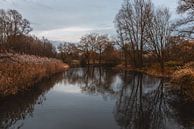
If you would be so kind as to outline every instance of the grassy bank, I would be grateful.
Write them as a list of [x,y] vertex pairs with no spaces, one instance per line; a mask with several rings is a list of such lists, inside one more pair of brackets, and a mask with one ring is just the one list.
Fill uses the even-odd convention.
[[189,62],[191,63],[188,63],[178,70],[176,70],[173,74],[171,79],[172,83],[176,84],[174,86],[175,90],[177,90],[181,92],[181,96],[182,95],[186,98],[190,100],[193,100],[194,102],[194,62]]
[[164,71],[161,70],[158,64],[153,64],[149,66],[141,68],[142,69],[136,68],[132,68],[134,67],[129,66],[126,68],[122,65],[118,65],[118,66],[114,68],[117,69],[131,71],[136,71],[144,73],[152,76],[165,78],[169,78],[172,83],[173,83],[173,87],[172,88],[183,95],[186,99],[193,100],[194,102],[194,62],[186,63],[188,64],[183,65],[180,63],[172,63],[167,62]]
[[54,74],[57,73],[61,72],[68,68],[68,65],[65,64],[58,60],[54,59],[46,58],[42,58],[34,56],[25,55],[13,54],[1,54],[0,57],[0,96],[5,96],[15,94],[21,91],[27,90],[37,83],[41,81],[44,78],[49,77]]
[[133,71],[141,72],[152,76],[166,78],[171,78],[173,74],[178,68],[179,67],[172,67],[168,66],[164,68],[166,69],[162,71],[160,68],[159,64],[155,64],[141,68],[137,68],[131,67],[129,64],[127,68],[123,65],[119,65],[113,68],[116,69],[125,70],[130,72]]

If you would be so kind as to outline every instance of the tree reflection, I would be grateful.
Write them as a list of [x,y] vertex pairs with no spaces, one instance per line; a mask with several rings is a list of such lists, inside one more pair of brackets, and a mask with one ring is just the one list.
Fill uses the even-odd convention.
[[20,120],[25,120],[25,118],[32,117],[33,117],[34,106],[37,104],[41,104],[46,100],[45,95],[54,85],[56,83],[62,80],[62,76],[61,75],[57,75],[57,76],[42,81],[40,85],[39,83],[35,88],[20,94],[14,96],[10,96],[5,98],[1,98],[0,101],[1,105],[0,106],[0,129],[16,128],[18,129],[22,127],[23,125],[23,123],[16,125],[16,122]]
[[68,79],[64,79],[64,82],[67,83],[67,82],[75,85],[79,85],[83,93],[90,95],[102,95],[105,100],[108,97],[113,98],[116,94],[111,87],[115,77],[118,72],[106,69],[100,67],[96,68],[92,67],[91,68],[77,69],[75,71],[75,69],[68,71],[65,73],[67,78]]
[[33,116],[34,105],[43,103],[45,99],[45,95],[55,83],[62,81],[59,83],[66,85],[72,84],[74,86],[79,86],[82,93],[89,95],[97,96],[102,96],[104,100],[110,99],[115,101],[115,105],[113,110],[113,114],[115,119],[119,126],[123,129],[193,129],[194,113],[194,104],[190,102],[186,103],[177,96],[173,95],[166,87],[166,83],[164,79],[159,79],[155,78],[139,73],[134,73],[136,72],[129,73],[125,71],[121,72],[109,69],[99,68],[76,68],[66,71],[62,76],[54,77],[48,81],[42,83],[31,91],[1,100],[0,113],[0,128],[5,129],[12,127],[14,128],[18,128],[22,127],[22,123],[18,125],[17,121]]
[[[168,113],[168,108],[165,97],[166,97],[164,93],[164,86],[163,79],[159,80],[152,81],[152,82],[144,75],[138,73],[134,75],[132,80],[128,87],[123,87],[118,100],[117,100],[114,113],[116,121],[117,121],[120,126],[126,129],[161,129],[165,128],[166,119],[169,112]],[[150,90],[150,87],[149,89],[150,82],[153,87]]]
[[[126,129],[170,129],[174,128],[179,129],[189,129],[193,127],[191,123],[194,119],[193,115],[192,116],[185,110],[184,106],[179,105],[185,105],[181,102],[176,100],[169,91],[166,91],[167,88],[165,86],[166,82],[165,79],[160,79],[152,77],[139,73],[134,73],[136,72],[129,73],[125,71],[121,72],[114,71],[101,68],[86,68],[84,69],[76,69],[68,71],[66,74],[67,79],[64,79],[65,82],[70,82],[73,84],[77,84],[81,88],[83,93],[90,95],[100,95],[106,100],[109,98],[117,100],[116,102],[113,113],[116,121],[121,128]],[[185,108],[191,112],[194,105],[189,108]],[[194,114],[193,112],[190,113]]]
[[173,118],[174,116],[174,120],[175,118],[179,124],[180,125],[181,125],[183,129],[193,129],[194,127],[194,102],[189,101],[185,101],[184,97],[180,96],[180,94],[170,93],[173,94],[173,100],[172,98],[169,102],[169,105],[174,113]]

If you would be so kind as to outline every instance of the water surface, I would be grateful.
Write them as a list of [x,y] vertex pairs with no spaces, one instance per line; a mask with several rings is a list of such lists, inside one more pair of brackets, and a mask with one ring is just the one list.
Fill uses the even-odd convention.
[[166,80],[152,77],[139,73],[134,73],[120,72],[109,69],[91,68],[90,69],[84,68],[77,68],[75,69],[71,69],[61,75],[54,76],[48,80],[45,80],[33,89],[21,94],[0,100],[0,129],[194,129],[194,102],[189,102],[185,103],[176,94],[172,93],[170,89],[171,85]]

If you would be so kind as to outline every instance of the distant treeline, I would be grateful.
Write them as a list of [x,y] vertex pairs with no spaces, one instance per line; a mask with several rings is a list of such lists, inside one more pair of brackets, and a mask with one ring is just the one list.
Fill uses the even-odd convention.
[[81,64],[89,65],[94,64],[109,64],[113,65],[122,64],[126,67],[130,65],[137,68],[140,68],[154,64],[158,64],[162,70],[166,65],[170,66],[174,66],[183,64],[194,60],[194,41],[192,39],[194,32],[194,1],[190,0],[180,0],[177,10],[177,14],[184,14],[185,17],[177,20],[176,21],[172,20],[170,13],[168,8],[163,7],[158,8],[149,0],[125,0],[122,5],[114,20],[117,36],[112,38],[105,34],[93,33],[83,36],[78,44],[66,43],[59,46],[60,55],[62,59],[66,62],[79,59]]
[[59,53],[57,53],[55,48],[46,38],[40,39],[29,34],[32,29],[29,21],[23,18],[22,15],[15,10],[0,10],[0,46],[1,50],[12,51],[19,53],[31,54],[32,55],[61,58],[65,62],[74,65],[105,65],[112,66],[120,64],[126,67],[131,66],[136,68],[140,68],[154,64],[157,64],[162,70],[166,65],[173,66],[181,65],[194,60],[194,40],[192,39],[194,35],[194,2],[191,0],[182,0],[178,3],[177,12],[179,14],[184,14],[183,18],[176,20],[172,20],[169,10],[164,7],[157,8],[150,0],[125,0],[117,14],[116,14],[114,22],[117,34],[116,36],[110,38],[107,34],[93,33],[87,34],[81,37],[80,41],[78,44],[66,42],[58,46]]
[[0,12],[0,51],[17,52],[15,53],[34,55],[46,57],[55,57],[56,55],[56,50],[54,46],[46,39],[45,38],[39,39],[37,37],[29,35],[29,31],[30,33],[32,30],[32,26],[31,28],[30,23],[27,19],[23,18],[21,14],[15,10],[5,10],[1,9]]
[[84,66],[89,65],[102,65],[113,66],[119,63],[120,61],[120,57],[119,53],[120,53],[114,45],[114,41],[111,39],[110,39],[108,35],[104,34],[91,33],[86,35],[81,38],[80,43],[74,44],[76,43],[72,43],[66,42],[64,43],[59,45],[58,49],[59,51],[59,55],[63,61],[71,65],[77,64],[78,65]]

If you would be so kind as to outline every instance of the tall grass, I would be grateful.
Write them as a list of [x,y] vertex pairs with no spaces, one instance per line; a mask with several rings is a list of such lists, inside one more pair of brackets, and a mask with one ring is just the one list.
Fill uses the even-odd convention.
[[194,100],[194,62],[189,62],[191,63],[188,63],[182,68],[174,72],[174,73],[172,77],[172,82],[176,83],[177,84],[175,88],[181,91],[182,94],[186,96],[185,97],[188,99],[190,99]]
[[67,67],[67,65],[58,60],[54,59],[46,58],[42,58],[34,56],[14,54],[7,54],[9,58],[6,58],[0,59],[0,96],[3,96],[15,94],[18,92],[29,89],[31,87],[42,80],[43,78],[48,77],[56,73],[64,71]]

